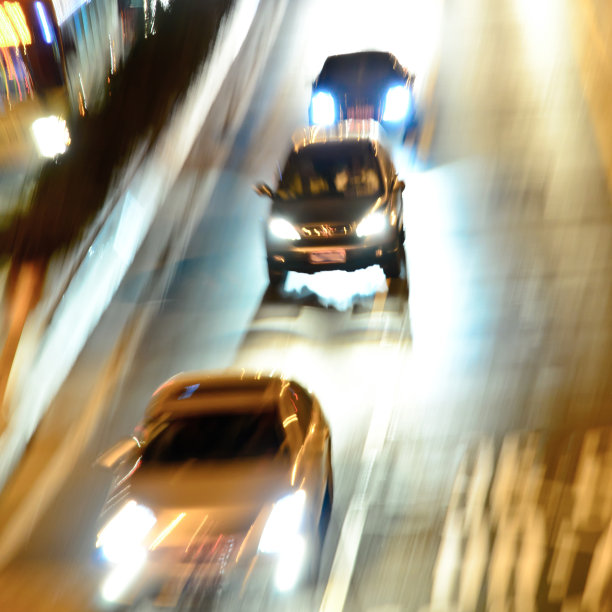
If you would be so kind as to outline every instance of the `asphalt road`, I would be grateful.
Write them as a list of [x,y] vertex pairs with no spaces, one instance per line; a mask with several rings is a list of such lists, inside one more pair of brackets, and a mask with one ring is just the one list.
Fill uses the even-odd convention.
[[[14,560],[0,574],[0,608],[10,610],[85,610],[91,608],[98,575],[90,555],[108,476],[90,467],[99,452],[135,425],[153,388],[174,373],[186,369],[276,368],[298,378],[318,394],[332,426],[336,497],[318,588],[298,595],[292,609],[369,612],[477,610],[610,610],[612,496],[608,486],[612,465],[610,426],[612,298],[612,217],[607,172],[599,145],[602,127],[585,93],[583,53],[593,42],[574,29],[573,12],[585,0],[532,3],[515,0],[463,0],[438,4],[440,13],[413,3],[381,3],[382,22],[367,21],[356,4],[290,1],[264,77],[250,102],[242,128],[231,136],[232,146],[221,167],[211,155],[207,125],[168,201],[184,214],[187,237],[162,259],[148,260],[143,248],[41,427],[39,439],[57,441],[75,419],[92,414],[74,461],[64,464],[66,477]],[[404,181],[411,300],[402,282],[387,283],[378,267],[352,274],[290,275],[281,294],[267,290],[262,229],[267,204],[250,189],[257,180],[272,181],[276,160],[286,152],[291,131],[305,120],[310,82],[327,53],[380,44],[383,21],[389,44],[419,65],[421,129],[415,148],[395,151]],[[130,332],[115,344],[113,326],[121,317],[131,317]],[[226,92],[225,107],[240,103],[240,91]],[[273,609],[277,602],[262,600],[245,609]],[[395,20],[389,7],[402,5],[409,13]],[[166,206],[158,223],[174,210]]]

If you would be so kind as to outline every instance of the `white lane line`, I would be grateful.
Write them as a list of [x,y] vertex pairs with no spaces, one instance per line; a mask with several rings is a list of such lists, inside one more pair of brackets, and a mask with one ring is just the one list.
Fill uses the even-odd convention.
[[[343,523],[330,574],[320,608],[320,612],[341,612],[344,607],[354,568],[369,507],[368,487],[375,463],[384,446],[393,410],[393,402],[386,398],[377,404],[372,410],[368,432],[361,458],[358,480]],[[371,317],[378,317],[383,311],[387,293],[383,293],[376,298]]]
[[362,455],[360,472],[356,487],[344,520],[329,579],[323,597],[320,612],[339,612],[343,609],[350,584],[365,522],[367,517],[369,503],[367,491],[374,465],[379,454],[383,447],[392,412],[391,402],[384,402],[373,409],[367,438]]

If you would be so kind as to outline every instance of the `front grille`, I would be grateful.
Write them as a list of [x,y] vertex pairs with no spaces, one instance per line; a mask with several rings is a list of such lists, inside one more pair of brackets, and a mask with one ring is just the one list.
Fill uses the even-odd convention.
[[316,240],[317,239],[324,239],[344,237],[351,235],[354,231],[354,224],[338,224],[333,223],[329,224],[309,224],[301,226],[299,229],[300,235],[304,238]]
[[376,118],[374,112],[374,105],[359,105],[357,106],[351,106],[347,107],[346,112],[346,118],[356,120],[364,120]]
[[380,113],[379,104],[376,100],[369,98],[355,97],[347,96],[344,100],[342,105],[343,107],[343,119],[364,120],[372,119],[379,120]]
[[184,560],[202,563],[217,563],[223,565],[231,558],[236,555],[239,548],[243,540],[243,536],[233,535],[220,535],[216,537],[208,535],[203,537],[197,541],[191,543],[191,545],[185,553]]

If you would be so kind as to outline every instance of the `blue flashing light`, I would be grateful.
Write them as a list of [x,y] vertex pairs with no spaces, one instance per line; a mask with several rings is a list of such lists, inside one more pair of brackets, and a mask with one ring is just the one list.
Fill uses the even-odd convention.
[[47,44],[51,44],[53,39],[52,40],[51,30],[45,7],[39,0],[35,4],[39,22],[43,31],[44,38]]
[[320,91],[315,94],[312,98],[311,105],[311,120],[314,125],[329,125],[334,123],[336,115],[335,108],[335,104],[333,96],[329,93]]
[[405,118],[410,110],[411,102],[410,93],[408,89],[403,86],[394,86],[389,89],[386,96],[385,105],[383,116],[383,121],[396,122]]

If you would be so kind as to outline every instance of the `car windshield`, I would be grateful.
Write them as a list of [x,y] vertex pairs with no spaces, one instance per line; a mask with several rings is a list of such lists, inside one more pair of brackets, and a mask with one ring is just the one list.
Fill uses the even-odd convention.
[[334,145],[327,143],[311,145],[291,154],[283,171],[277,192],[282,199],[294,199],[306,197],[325,197],[378,196],[382,194],[382,183],[378,161],[369,143],[359,143],[360,146]]
[[267,410],[259,412],[232,412],[216,413],[172,419],[154,435],[146,445],[142,457],[144,463],[174,463],[192,460],[201,461],[264,457],[274,457],[278,452],[284,440],[284,431],[275,411]]
[[319,86],[331,84],[350,86],[357,86],[369,83],[373,81],[387,81],[401,78],[401,68],[394,63],[394,58],[385,53],[359,53],[329,57],[325,62],[318,80]]

